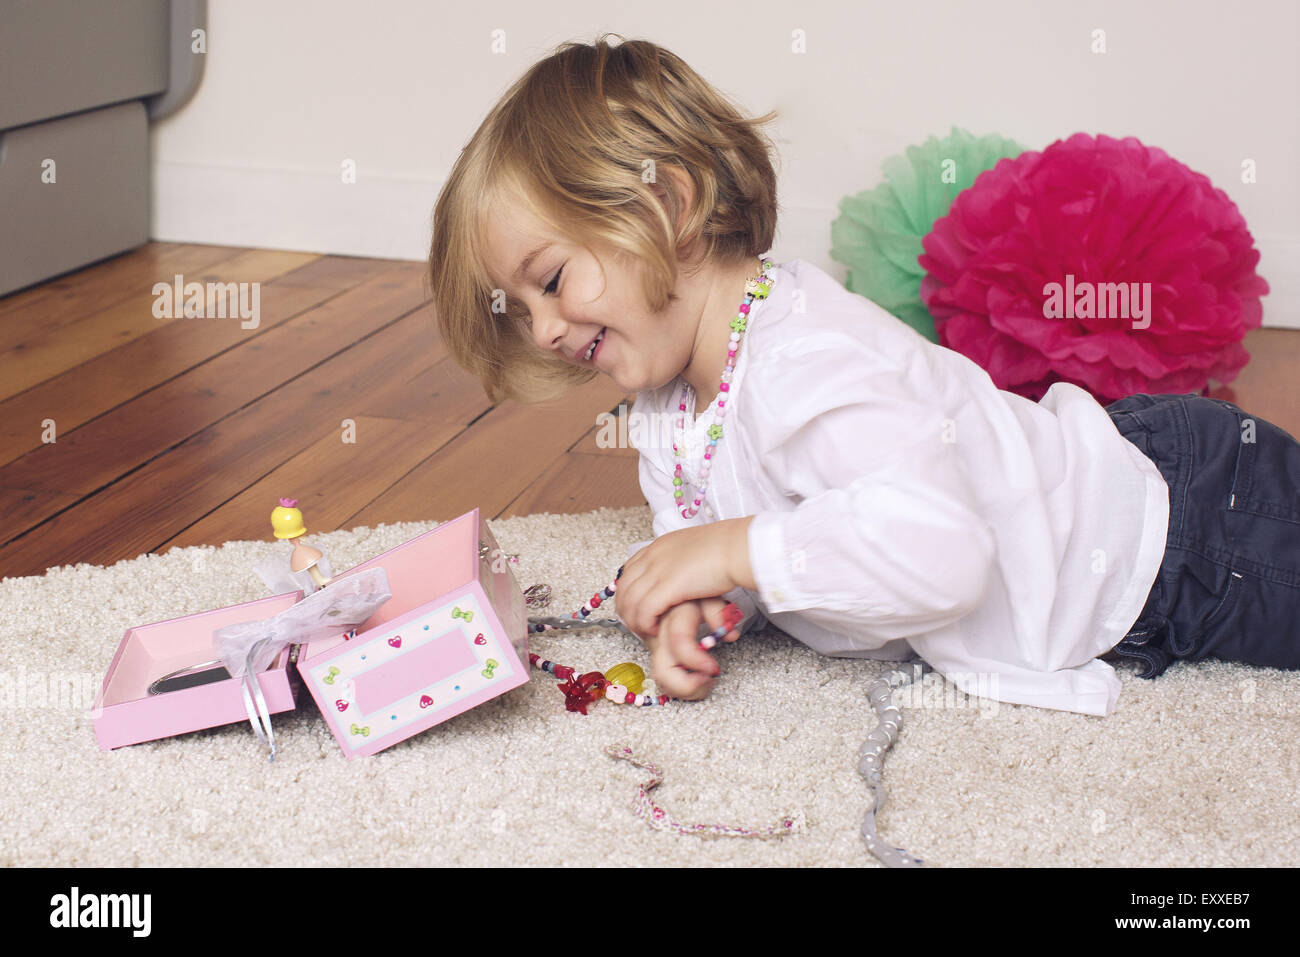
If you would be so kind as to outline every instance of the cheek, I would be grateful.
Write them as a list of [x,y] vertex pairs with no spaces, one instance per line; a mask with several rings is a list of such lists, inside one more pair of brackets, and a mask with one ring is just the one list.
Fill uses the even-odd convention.
[[576,309],[591,309],[608,308],[612,302],[612,297],[604,287],[599,269],[574,267],[569,275],[566,269],[566,283],[565,298]]

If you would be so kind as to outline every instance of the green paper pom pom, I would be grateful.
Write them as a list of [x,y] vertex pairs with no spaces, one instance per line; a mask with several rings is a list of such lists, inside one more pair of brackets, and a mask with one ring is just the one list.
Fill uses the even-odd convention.
[[916,260],[923,253],[922,240],[937,219],[945,215],[958,194],[972,185],[980,173],[993,167],[1000,159],[1018,157],[1026,147],[998,135],[978,137],[955,127],[942,141],[932,136],[921,145],[908,147],[904,155],[891,157],[883,163],[885,181],[873,189],[842,199],[839,205],[840,214],[832,224],[832,258],[848,266],[845,287],[880,305],[930,340],[938,342],[933,319],[918,295],[924,271]]

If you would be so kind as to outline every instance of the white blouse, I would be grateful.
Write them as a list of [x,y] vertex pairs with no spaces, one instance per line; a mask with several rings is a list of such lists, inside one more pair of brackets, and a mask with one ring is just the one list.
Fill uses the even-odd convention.
[[[1119,433],[1102,407],[1081,388],[1058,382],[1039,403],[996,388],[987,373],[964,355],[931,343],[899,320],[809,263],[793,260],[776,268],[770,296],[754,304],[741,346],[704,506],[693,520],[684,519],[672,496],[672,440],[682,379],[637,395],[628,434],[639,453],[640,485],[654,512],[654,535],[705,522],[754,515],[747,542],[758,593],[737,588],[726,596],[746,610],[748,628],[759,615],[813,649],[831,656],[902,660],[918,654],[965,692],[1014,703],[1100,715],[1113,712],[1121,686],[1112,666],[1096,659],[1123,639],[1145,604],[1163,558],[1168,522],[1168,487],[1154,464]],[[687,502],[691,502],[717,399],[696,420],[691,389],[684,446]]]

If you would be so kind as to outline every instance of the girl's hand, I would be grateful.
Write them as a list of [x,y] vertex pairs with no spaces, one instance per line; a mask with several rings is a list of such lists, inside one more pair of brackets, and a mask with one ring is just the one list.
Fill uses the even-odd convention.
[[627,627],[644,639],[657,634],[661,618],[669,609],[691,600],[721,596],[736,587],[754,588],[749,560],[747,530],[752,517],[720,521],[670,532],[657,538],[634,555],[624,564],[615,595],[617,613]]
[[[720,670],[712,656],[698,646],[699,625],[703,619],[711,631],[724,625],[723,610],[727,604],[725,600],[715,597],[681,602],[670,609],[660,618],[657,636],[640,636],[651,653],[651,669],[653,677],[661,693],[684,700],[701,700],[711,692]],[[740,629],[734,628],[723,639],[729,643],[738,639]]]

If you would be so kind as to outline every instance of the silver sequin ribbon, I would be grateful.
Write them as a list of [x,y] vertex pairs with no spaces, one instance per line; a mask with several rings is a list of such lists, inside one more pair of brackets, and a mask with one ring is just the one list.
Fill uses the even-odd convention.
[[878,725],[868,736],[858,751],[858,771],[865,778],[874,798],[873,804],[867,809],[861,828],[861,834],[869,852],[888,867],[914,867],[922,864],[922,859],[912,856],[902,848],[890,845],[882,840],[876,830],[876,818],[887,798],[882,776],[885,752],[897,741],[902,722],[900,710],[891,697],[895,690],[920,679],[931,667],[918,658],[874,680],[868,688],[867,696],[878,718]]

